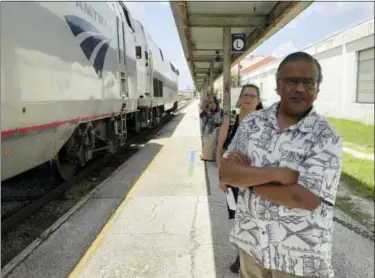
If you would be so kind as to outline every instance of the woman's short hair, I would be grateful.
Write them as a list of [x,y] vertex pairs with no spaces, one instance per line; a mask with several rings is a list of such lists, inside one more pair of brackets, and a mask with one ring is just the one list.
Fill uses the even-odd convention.
[[[255,89],[255,90],[257,94],[258,100],[260,97],[260,91],[259,87],[254,84],[246,84],[242,86],[239,98],[237,101],[236,106],[237,107],[239,108],[240,107],[239,100],[243,93],[246,88],[251,88]],[[263,105],[261,101],[260,101],[256,108],[256,110],[260,110],[263,109]]]

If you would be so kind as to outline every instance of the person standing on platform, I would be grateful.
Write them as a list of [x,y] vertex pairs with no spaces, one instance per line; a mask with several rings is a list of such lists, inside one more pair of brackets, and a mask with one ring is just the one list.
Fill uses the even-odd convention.
[[314,110],[313,104],[317,97],[322,79],[322,70],[318,61],[306,52],[296,52],[287,56],[279,65],[276,78],[277,90],[280,100],[269,108],[250,114],[243,119],[232,141],[222,159],[219,175],[220,181],[239,188],[235,221],[235,225],[230,234],[230,239],[239,249],[241,278],[271,278],[311,277],[332,278],[334,274],[331,261],[332,251],[333,217],[336,194],[341,174],[343,141],[337,130]]
[[221,114],[218,107],[213,100],[209,105],[209,109],[205,111],[205,122],[204,129],[202,129],[202,135],[203,139],[202,152],[200,156],[202,160],[209,161],[215,161],[216,157],[216,150],[218,134],[218,130],[220,125],[222,121]]
[[209,110],[206,111],[206,127],[204,132],[209,133],[213,133],[217,127],[218,128],[220,125],[222,120],[221,117],[220,111],[218,107],[214,101],[212,101],[209,105]]
[[[259,88],[255,85],[251,84],[247,84],[242,87],[239,98],[236,106],[240,108],[240,113],[235,118],[235,122],[231,124],[231,120],[229,117],[225,117],[220,127],[217,147],[216,158],[218,169],[220,169],[220,161],[224,151],[228,146],[233,138],[240,123],[245,116],[257,110],[263,109],[263,106],[260,100],[260,93]],[[227,185],[224,183],[220,183],[220,188],[222,192],[227,193],[227,187],[231,188],[235,199],[237,201],[238,192],[238,188]],[[234,273],[239,273],[240,263],[238,255],[235,261],[230,267],[230,270]],[[229,219],[234,219],[235,211],[230,209],[228,205]]]
[[206,129],[207,119],[208,114],[209,110],[209,105],[211,101],[211,96],[209,95],[207,95],[204,99],[203,103],[201,104],[200,109],[201,129],[201,135],[203,136],[204,133]]

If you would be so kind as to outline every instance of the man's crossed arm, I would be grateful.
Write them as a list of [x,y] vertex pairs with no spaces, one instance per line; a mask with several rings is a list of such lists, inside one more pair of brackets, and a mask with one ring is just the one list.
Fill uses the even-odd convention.
[[219,178],[221,182],[227,183],[240,188],[247,188],[250,184],[258,195],[265,199],[290,208],[299,208],[309,210],[313,210],[321,204],[321,199],[316,195],[297,183],[299,174],[298,172],[287,168],[275,167],[254,167],[250,166],[244,154],[240,152],[234,152],[229,154],[227,158],[222,158],[219,174]]

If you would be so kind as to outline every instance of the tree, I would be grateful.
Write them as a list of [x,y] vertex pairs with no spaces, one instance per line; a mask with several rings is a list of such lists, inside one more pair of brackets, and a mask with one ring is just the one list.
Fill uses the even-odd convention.
[[238,75],[233,75],[231,76],[232,82],[232,87],[237,87],[238,83]]

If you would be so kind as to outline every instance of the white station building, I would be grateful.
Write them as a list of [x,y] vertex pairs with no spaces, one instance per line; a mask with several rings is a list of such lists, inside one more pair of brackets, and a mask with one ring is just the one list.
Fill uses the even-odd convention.
[[[323,80],[317,100],[315,103],[316,110],[323,115],[337,118],[354,120],[373,125],[374,123],[374,17],[343,31],[335,34],[319,42],[302,49],[304,51],[314,56],[321,63],[323,74]],[[261,89],[261,97],[266,107],[279,100],[279,96],[275,93],[276,81],[275,77],[277,69],[283,57],[280,58],[241,76],[241,84],[252,83],[258,85]],[[237,95],[238,88],[233,88],[232,91]],[[221,84],[222,80],[217,80],[216,84]]]

